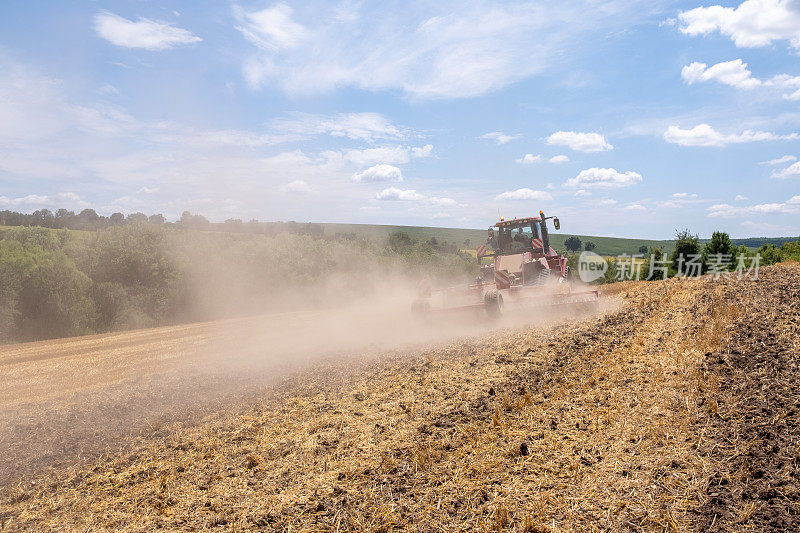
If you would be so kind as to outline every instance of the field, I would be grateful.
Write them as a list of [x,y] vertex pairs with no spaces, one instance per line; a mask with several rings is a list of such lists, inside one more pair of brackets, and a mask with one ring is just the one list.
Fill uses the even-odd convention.
[[[464,241],[468,239],[472,248],[486,241],[486,229],[475,229],[382,225],[321,223],[326,234],[333,235],[337,233],[353,233],[361,237],[379,241],[385,240],[389,234],[396,232],[404,232],[414,240],[425,241],[435,238],[440,242],[451,242],[463,247]],[[615,257],[625,254],[630,255],[640,253],[639,248],[643,246],[650,248],[658,246],[668,254],[674,246],[674,240],[662,240],[576,235],[556,231],[551,228],[550,235],[552,246],[561,251],[565,250],[564,241],[570,237],[577,236],[583,242],[590,241],[596,245],[595,252],[601,255]],[[756,238],[732,239],[732,243],[737,246],[744,245],[751,249],[756,249],[765,244],[770,243],[779,246],[783,243],[796,240],[796,237],[778,237],[772,238],[758,237]],[[707,243],[710,239],[700,239],[700,243]]]
[[[454,243],[461,247],[466,248],[463,243],[468,239],[470,243],[470,248],[474,248],[479,244],[485,243],[487,236],[486,229],[470,229],[406,226],[322,223],[326,234],[347,233],[354,233],[358,236],[373,240],[385,240],[391,233],[400,232],[408,234],[414,240],[427,241],[435,237],[440,243],[445,242]],[[614,256],[638,253],[640,246],[660,246],[665,250],[671,249],[673,241],[665,241],[580,235],[581,242],[592,241],[597,247],[594,251],[602,255]],[[550,229],[551,246],[562,251],[565,251],[564,241],[573,235]]]
[[[435,530],[581,531],[592,530],[796,530],[800,524],[798,351],[800,347],[800,267],[795,262],[762,269],[759,280],[676,280],[619,283],[609,287],[602,315],[536,324],[458,325],[451,328],[380,327],[387,317],[368,313],[301,313],[9,346],[0,351],[3,460],[0,523],[4,529],[123,530],[181,529],[319,531],[428,529]],[[336,337],[335,332],[356,320],[372,335]],[[320,327],[320,335],[298,335]]]

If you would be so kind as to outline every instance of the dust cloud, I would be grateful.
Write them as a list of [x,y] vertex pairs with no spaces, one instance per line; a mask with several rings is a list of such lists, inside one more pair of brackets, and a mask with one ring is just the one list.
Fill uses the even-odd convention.
[[291,291],[275,289],[274,296],[262,300],[263,293],[247,298],[248,287],[227,273],[216,283],[206,276],[203,301],[206,314],[216,295],[219,314],[229,313],[233,304],[249,316],[153,329],[9,346],[0,349],[0,364],[4,369],[5,394],[0,394],[0,448],[5,452],[0,460],[0,484],[91,460],[105,453],[117,453],[137,437],[167,434],[174,423],[191,423],[199,418],[266,398],[284,380],[304,369],[314,375],[314,364],[327,359],[347,364],[347,359],[415,349],[482,335],[497,329],[527,325],[542,326],[565,315],[549,310],[537,309],[526,312],[511,312],[490,321],[483,310],[453,314],[419,316],[411,311],[418,294],[418,278],[396,273],[389,275],[375,270],[360,273],[356,284],[351,273],[329,275],[323,283]]

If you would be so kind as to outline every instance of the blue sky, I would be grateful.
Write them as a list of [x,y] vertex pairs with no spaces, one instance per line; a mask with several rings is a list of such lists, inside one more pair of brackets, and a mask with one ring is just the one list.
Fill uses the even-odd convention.
[[705,237],[718,228],[737,236],[800,235],[800,1],[759,0],[726,3],[621,1],[525,2],[153,2],[149,1],[27,2],[11,0],[0,4],[0,209],[93,208],[102,213],[160,212],[173,219],[186,209],[219,221],[229,218],[426,225],[483,228],[499,216],[522,216],[543,210],[561,217],[563,232],[667,239],[685,226]]

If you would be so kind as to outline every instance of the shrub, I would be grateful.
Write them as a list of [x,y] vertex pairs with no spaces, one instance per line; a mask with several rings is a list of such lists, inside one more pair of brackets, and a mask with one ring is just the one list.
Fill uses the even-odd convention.
[[[684,264],[693,256],[698,256],[700,252],[699,236],[693,234],[687,229],[676,233],[675,246],[670,258],[672,269],[672,276],[682,267],[679,263],[682,257]],[[682,269],[685,271],[685,267]]]

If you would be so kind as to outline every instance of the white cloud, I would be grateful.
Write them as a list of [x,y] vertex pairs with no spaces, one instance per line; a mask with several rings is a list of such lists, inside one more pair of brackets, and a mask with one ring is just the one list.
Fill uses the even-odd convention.
[[789,163],[793,161],[797,161],[796,157],[792,155],[784,155],[775,159],[771,159],[768,161],[763,161],[758,165],[781,165],[785,163]]
[[234,9],[238,29],[254,48],[243,64],[244,76],[251,87],[276,86],[289,94],[316,94],[346,87],[374,91],[398,91],[416,98],[468,98],[494,91],[543,72],[555,64],[563,65],[573,52],[580,49],[585,37],[629,27],[648,14],[619,2],[599,4],[590,0],[556,3],[539,0],[511,4],[478,2],[466,3],[445,0],[431,4],[405,4],[402,9],[386,9],[381,4],[356,2],[338,3],[295,4],[293,9],[282,2],[263,10],[251,11],[238,7]]
[[707,124],[700,124],[690,129],[682,129],[674,125],[669,127],[663,136],[667,142],[687,146],[721,147],[731,144],[765,141],[786,140],[794,140],[800,138],[797,133],[782,135],[769,132],[746,130],[739,134],[730,134],[726,135],[718,132]]
[[411,147],[411,156],[417,158],[431,157],[433,150],[433,145],[428,144],[422,147]]
[[632,203],[623,207],[623,209],[633,211],[645,211],[646,207],[638,203]]
[[569,157],[565,155],[558,155],[551,157],[549,160],[550,163],[557,164],[565,163],[570,161]]
[[576,191],[574,195],[577,197],[586,197],[591,196],[591,193],[590,192],[583,189],[578,189],[580,190]]
[[12,198],[4,196],[0,196],[0,205],[3,205],[7,207],[16,207],[23,206],[25,207],[49,205],[50,200],[47,196],[35,195],[28,195],[24,197]]
[[573,150],[585,152],[596,152],[610,150],[614,147],[607,143],[603,135],[596,133],[586,133],[570,131],[559,131],[550,135],[546,140],[547,144],[566,146]]
[[796,230],[790,226],[770,223],[762,221],[745,220],[739,225],[751,232],[756,232],[757,230],[759,236],[784,236],[792,233]]
[[466,207],[466,204],[460,204],[454,199],[447,197],[433,197],[422,194],[412,189],[400,189],[395,187],[391,187],[378,192],[375,196],[375,200],[386,201],[402,201],[423,203],[442,208],[453,207]]
[[597,203],[600,205],[604,205],[608,206],[617,204],[617,201],[613,199],[602,199]]
[[703,63],[695,62],[683,67],[681,74],[682,77],[689,85],[699,81],[710,81],[714,80],[720,83],[744,89],[751,89],[759,86],[763,83],[757,79],[752,77],[751,73],[747,68],[747,64],[743,63],[741,59],[731,61],[718,63],[710,67]]
[[737,196],[733,199],[736,201],[744,201],[748,200],[748,197],[741,195],[735,195]]
[[309,185],[306,181],[302,180],[295,180],[282,186],[280,189],[283,192],[298,194],[308,194],[313,192],[312,188]]
[[707,201],[699,199],[697,193],[691,193],[681,192],[672,194],[668,200],[664,201],[656,201],[655,203],[658,207],[667,208],[681,208],[700,203],[704,203]]
[[271,52],[277,52],[283,49],[295,48],[311,36],[311,32],[302,25],[292,19],[293,9],[285,4],[279,3],[271,7],[251,13],[246,13],[240,8],[235,8],[235,14],[242,24],[236,27],[246,38],[261,49]]
[[322,157],[332,162],[352,164],[356,166],[361,167],[372,165],[379,163],[392,164],[402,164],[407,163],[413,158],[423,158],[432,156],[433,145],[426,145],[422,147],[398,146],[383,146],[374,148],[360,149],[349,149],[341,151],[325,151],[321,153]]
[[398,167],[386,164],[377,164],[359,173],[354,174],[351,179],[356,182],[370,182],[393,181],[399,182],[403,180],[401,171]]
[[514,160],[518,163],[523,164],[533,164],[542,161],[542,155],[535,155],[528,153],[530,154],[526,154],[521,158]]
[[495,197],[496,200],[521,200],[544,201],[550,201],[554,198],[550,194],[544,191],[534,190],[527,188],[522,188],[512,191],[507,191],[502,193]]
[[748,206],[734,206],[727,204],[716,204],[708,207],[707,210],[708,217],[731,218],[740,218],[748,216],[787,214],[795,214],[800,213],[800,195],[792,197],[785,202],[779,203],[767,203]]
[[565,182],[565,186],[571,188],[619,188],[634,185],[642,181],[642,176],[638,173],[631,171],[622,173],[612,168],[592,168],[581,171],[575,178],[570,178]]
[[304,113],[294,113],[288,118],[275,119],[271,124],[276,130],[286,133],[302,135],[314,135],[325,134],[338,137],[344,137],[355,140],[373,141],[379,139],[400,139],[405,138],[407,134],[394,125],[384,116],[378,113],[365,112],[361,113],[341,113],[327,116]]
[[141,48],[153,51],[169,49],[179,45],[186,45],[201,42],[201,38],[187,30],[175,27],[170,23],[141,18],[134,22],[107,11],[101,11],[94,16],[94,28],[98,35],[115,45],[130,48]]
[[97,91],[100,94],[106,96],[117,96],[121,93],[116,87],[108,83],[105,83],[99,87]]
[[156,193],[160,191],[160,187],[151,187],[143,186],[136,192],[139,194],[152,194]]
[[39,195],[33,194],[22,197],[12,198],[5,196],[0,196],[0,206],[7,208],[28,210],[35,209],[72,208],[84,208],[90,205],[73,192],[66,192],[53,195]]
[[463,204],[459,204],[456,200],[446,197],[430,197],[425,200],[430,204],[442,207],[449,207],[460,206],[458,205],[464,206]]
[[679,13],[680,31],[689,35],[706,35],[716,31],[731,38],[737,47],[763,47],[779,40],[788,40],[793,47],[800,48],[800,11],[793,0],[746,0],[735,8],[719,6],[700,7]]
[[792,178],[800,176],[800,162],[796,162],[788,167],[781,170],[776,170],[772,172],[771,177],[779,179]]
[[743,89],[753,89],[758,88],[780,90],[783,94],[783,98],[790,100],[800,100],[800,76],[792,76],[784,74],[774,76],[766,80],[762,80],[752,77],[752,73],[741,59],[719,63],[707,68],[707,64],[695,62],[682,68],[682,77],[689,85],[698,82],[716,81],[723,84]]
[[506,144],[512,140],[522,137],[519,134],[511,135],[500,132],[491,132],[481,135],[480,138],[494,140],[497,145],[501,145]]
[[407,189],[405,190],[392,187],[381,191],[375,195],[375,199],[385,201],[420,201],[425,199],[425,196],[412,189]]
[[772,165],[772,166],[790,162],[796,161],[798,157],[791,155],[785,155],[781,157],[774,159],[761,162],[760,164],[765,165]]

